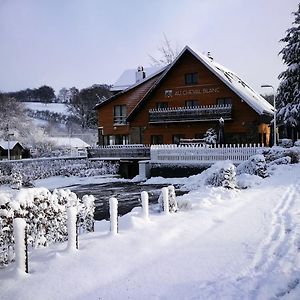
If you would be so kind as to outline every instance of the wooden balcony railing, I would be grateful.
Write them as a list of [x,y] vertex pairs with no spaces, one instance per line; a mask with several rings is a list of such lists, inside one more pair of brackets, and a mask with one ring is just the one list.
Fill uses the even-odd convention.
[[213,105],[190,107],[180,107],[157,109],[153,109],[149,110],[149,123],[160,123],[183,122],[190,122],[213,121],[218,121],[221,117],[225,120],[231,120],[232,108],[232,104],[226,105]]

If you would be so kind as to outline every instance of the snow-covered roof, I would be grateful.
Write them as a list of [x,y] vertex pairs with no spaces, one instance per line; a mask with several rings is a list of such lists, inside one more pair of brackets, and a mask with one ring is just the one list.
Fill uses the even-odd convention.
[[9,141],[9,149],[8,146],[8,141],[0,140],[0,147],[5,150],[11,149],[9,150],[12,150],[18,143],[22,148],[22,145],[17,141]]
[[63,146],[75,148],[86,148],[91,146],[82,140],[82,139],[74,137],[49,137],[48,140],[54,143],[58,146]]
[[[163,79],[169,72],[184,53],[188,51],[193,55],[223,82],[243,100],[259,114],[262,115],[262,114],[273,115],[274,109],[272,105],[255,91],[239,77],[233,72],[219,64],[212,59],[204,55],[195,53],[190,47],[186,46],[180,53],[174,61],[166,67],[164,71],[160,76],[160,77],[154,84],[153,88],[149,90],[147,94],[143,97],[126,119],[131,120],[143,103],[147,98],[155,89]],[[137,84],[141,84],[141,82]]]
[[272,115],[274,112],[274,107],[266,100],[255,91],[238,76],[233,72],[223,66],[212,59],[202,54],[196,54],[193,50],[186,46],[183,51],[188,50],[196,57],[210,70],[219,78],[231,89],[243,100],[250,106],[259,114],[268,114]]
[[[137,69],[126,69],[121,75],[116,82],[115,82],[110,90],[113,91],[120,91],[128,88],[137,83],[136,80],[136,75]],[[147,79],[162,69],[163,68],[158,66],[155,66],[151,67],[146,67],[142,69],[145,73],[145,79]],[[145,81],[143,80],[138,83]]]

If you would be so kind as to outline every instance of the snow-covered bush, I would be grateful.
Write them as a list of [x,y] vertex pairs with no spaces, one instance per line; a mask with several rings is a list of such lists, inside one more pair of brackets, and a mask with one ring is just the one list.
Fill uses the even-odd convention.
[[291,164],[298,163],[300,159],[300,151],[299,147],[286,148],[280,147],[273,147],[263,152],[263,154],[265,157],[265,159],[268,164],[271,162],[284,157],[289,156],[291,159]]
[[272,161],[267,165],[269,166],[278,165],[287,164],[291,164],[291,157],[289,156],[284,156],[286,157],[279,158]]
[[182,190],[186,190],[190,191],[192,190],[196,190],[200,187],[204,187],[206,185],[210,185],[218,187],[218,186],[222,186],[230,188],[236,188],[236,169],[234,165],[233,165],[231,161],[219,161],[201,173],[196,175],[190,176],[188,181],[181,187]]
[[217,135],[214,129],[213,128],[209,128],[204,135],[204,140],[206,144],[216,144],[217,140]]
[[[176,195],[174,186],[172,185],[171,185],[167,187],[168,191],[169,207],[169,212],[176,212],[178,208],[177,205]],[[163,192],[162,191],[158,199],[158,200],[160,211],[164,211],[163,194]]]
[[298,141],[295,141],[294,146],[296,147],[300,147],[300,140],[296,140]]
[[23,181],[23,177],[19,171],[14,172],[11,176],[11,187],[15,189],[20,189],[22,186]]
[[33,247],[45,246],[57,242],[65,241],[67,238],[67,207],[76,207],[78,216],[80,232],[88,232],[93,231],[94,197],[90,195],[83,196],[82,200],[77,197],[76,194],[68,190],[54,190],[53,193],[44,188],[35,188],[20,191],[17,196],[16,200],[12,200],[7,194],[0,193],[0,266],[6,265],[12,261],[14,256],[14,252],[13,229],[12,224],[14,218],[24,218],[28,226],[28,244]]
[[284,148],[289,148],[293,146],[293,141],[291,139],[283,138],[285,139],[280,139],[279,142],[279,146],[283,147]]
[[230,162],[224,162],[223,164],[219,164],[214,166],[214,170],[207,177],[205,181],[205,184],[215,186],[217,187],[220,186],[227,188],[232,189],[236,188],[236,167]]
[[266,161],[264,156],[260,154],[259,154],[251,156],[247,161],[246,161],[240,164],[237,168],[237,174],[244,174],[242,173],[253,175],[257,175],[263,178],[264,178],[270,175],[268,175]]
[[10,183],[15,185],[32,186],[32,181],[38,179],[42,179],[53,176],[77,176],[84,177],[108,174],[116,174],[118,170],[118,165],[119,164],[101,161],[91,161],[87,159],[53,159],[49,160],[37,160],[17,162],[1,162],[0,167],[0,184]]

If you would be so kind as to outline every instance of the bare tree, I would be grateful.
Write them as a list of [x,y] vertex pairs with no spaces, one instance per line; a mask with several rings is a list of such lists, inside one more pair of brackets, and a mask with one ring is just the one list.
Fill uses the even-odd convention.
[[169,40],[165,34],[163,34],[163,41],[162,39],[161,44],[158,48],[159,54],[160,52],[160,57],[158,58],[156,58],[151,55],[149,55],[151,62],[152,65],[157,66],[164,66],[169,64],[173,62],[177,56],[178,56],[179,52],[178,46],[174,47],[174,46],[170,40]]

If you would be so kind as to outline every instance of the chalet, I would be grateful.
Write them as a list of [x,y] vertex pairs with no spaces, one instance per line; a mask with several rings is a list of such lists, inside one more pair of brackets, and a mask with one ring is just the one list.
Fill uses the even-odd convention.
[[135,83],[131,77],[131,83],[125,83],[125,74],[121,82],[113,87],[113,96],[95,107],[98,115],[99,145],[130,144],[170,144],[177,143],[182,139],[201,139],[208,129],[213,128],[218,135],[218,143],[263,143],[267,145],[270,143],[271,134],[269,124],[273,116],[273,106],[253,90],[241,79],[231,71],[214,61],[212,57],[196,53],[190,48],[186,46],[174,61],[168,66],[147,73],[141,66],[136,73]]
[[23,158],[23,155],[25,151],[25,148],[17,141],[8,141],[0,140],[0,159],[8,159],[8,158],[12,160],[21,159]]

